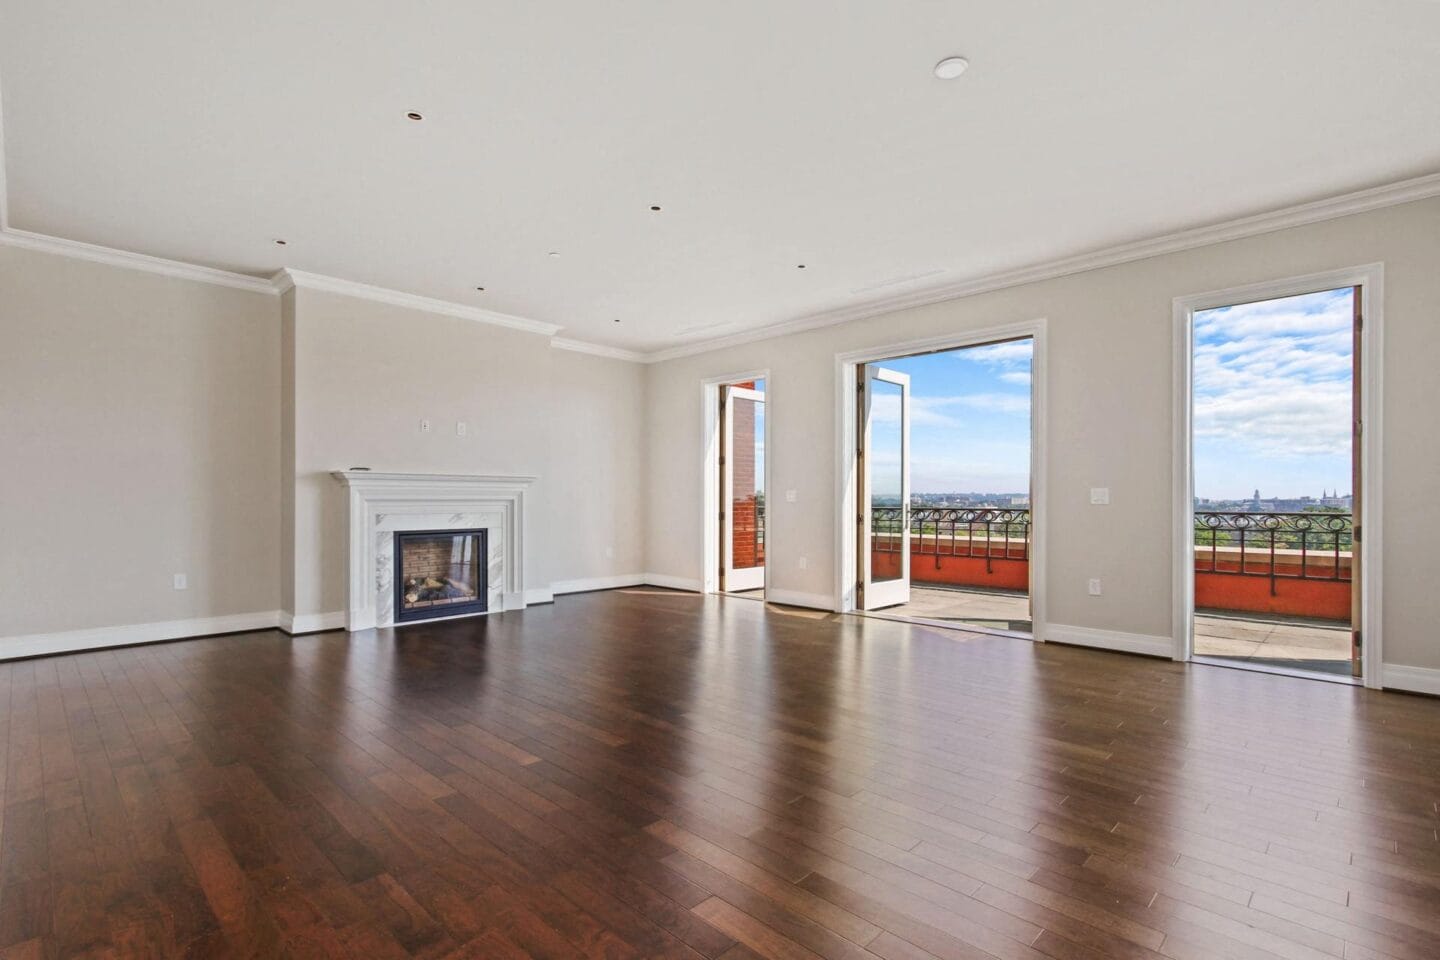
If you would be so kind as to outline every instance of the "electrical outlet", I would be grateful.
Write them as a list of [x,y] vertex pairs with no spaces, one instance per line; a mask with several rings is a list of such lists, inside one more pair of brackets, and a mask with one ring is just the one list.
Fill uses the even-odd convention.
[[798,491],[794,489],[788,489],[785,493],[785,500],[792,503],[797,501],[798,497]]
[[184,590],[188,589],[188,582],[187,575],[182,573],[176,573],[173,578],[173,586],[175,590]]
[[421,433],[427,433],[431,432],[431,421],[428,419],[421,419],[419,425],[419,429]]
[[607,545],[605,552],[606,558],[614,558],[614,548]]
[[803,570],[808,568],[808,558],[803,556],[798,558],[798,567]]
[[1090,489],[1090,503],[1093,505],[1108,505],[1110,502],[1110,493],[1109,488],[1098,487]]
[[463,437],[467,436],[468,428],[468,424],[464,421],[456,421],[456,436]]
[[1088,582],[1088,592],[1090,596],[1102,596],[1102,584],[1100,578],[1091,578]]

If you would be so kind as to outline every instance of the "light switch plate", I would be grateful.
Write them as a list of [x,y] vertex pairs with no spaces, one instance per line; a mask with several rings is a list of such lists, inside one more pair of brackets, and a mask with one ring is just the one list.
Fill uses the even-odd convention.
[[788,489],[785,493],[785,498],[786,502],[796,502],[798,498],[798,491],[794,489]]
[[1090,488],[1090,503],[1093,505],[1108,505],[1110,502],[1110,493],[1109,488],[1102,487]]

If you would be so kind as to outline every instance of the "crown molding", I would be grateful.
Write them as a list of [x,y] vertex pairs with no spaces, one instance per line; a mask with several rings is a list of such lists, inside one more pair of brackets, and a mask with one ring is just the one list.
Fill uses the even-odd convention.
[[0,245],[8,246],[167,276],[260,293],[273,294],[276,290],[267,279],[71,240],[5,227],[0,230]]
[[270,285],[275,292],[282,293],[292,287],[325,291],[398,306],[495,325],[551,337],[561,329],[560,325],[546,323],[508,314],[338,278],[287,269],[280,271],[271,278]]
[[551,339],[550,343],[552,348],[631,362],[646,362],[648,358],[647,354],[622,348],[599,344],[567,338],[556,337]]
[[654,363],[890,313],[901,310],[1057,278],[1352,215],[1440,196],[1440,172],[1233,220],[1115,246],[1083,254],[856,303],[704,341],[644,353],[643,362]]

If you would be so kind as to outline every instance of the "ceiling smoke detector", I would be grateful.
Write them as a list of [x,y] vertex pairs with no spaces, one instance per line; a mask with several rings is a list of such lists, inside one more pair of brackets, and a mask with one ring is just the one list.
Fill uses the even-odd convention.
[[949,80],[956,78],[965,72],[969,65],[969,61],[965,57],[953,56],[941,60],[934,66],[934,73],[937,78]]

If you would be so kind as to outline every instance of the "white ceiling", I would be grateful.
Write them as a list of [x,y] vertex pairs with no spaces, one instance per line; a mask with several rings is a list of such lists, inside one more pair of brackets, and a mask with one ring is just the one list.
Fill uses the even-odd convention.
[[[1432,0],[1210,0],[1206,2],[994,0],[789,0],[553,2],[338,0],[220,3],[191,0],[0,0],[0,83],[10,227],[261,276],[289,267],[563,325],[565,336],[646,351],[776,323],[893,293],[946,283],[1436,171],[1440,160],[1440,5]],[[935,79],[932,64],[951,53],[970,58],[971,70],[954,82]]]

